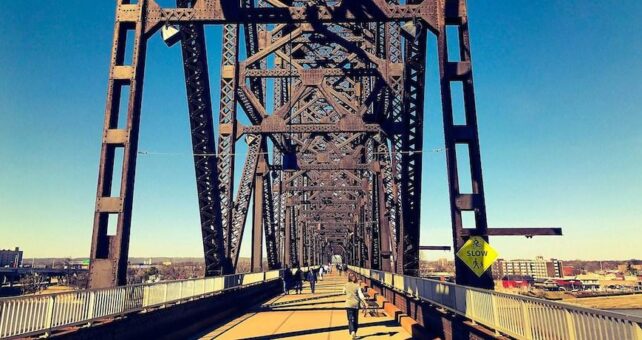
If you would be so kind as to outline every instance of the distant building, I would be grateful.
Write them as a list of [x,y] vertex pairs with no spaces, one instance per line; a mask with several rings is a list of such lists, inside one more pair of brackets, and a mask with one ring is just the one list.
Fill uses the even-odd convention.
[[587,274],[583,275],[577,275],[575,278],[581,282],[582,288],[584,290],[599,290],[600,288],[600,276],[593,274]]
[[502,278],[502,286],[505,288],[519,288],[528,287],[533,285],[534,281],[532,277],[523,275],[507,275]]
[[89,267],[89,259],[81,259],[83,260],[70,261],[68,264],[67,268],[72,269],[88,269]]
[[0,250],[0,267],[9,267],[16,268],[21,266],[23,257],[23,251],[19,250],[19,247],[16,247],[15,250],[4,249]]
[[569,276],[573,276],[579,274],[575,269],[573,266],[569,266],[565,265],[561,268],[563,268],[563,275],[564,277]]
[[635,271],[641,271],[642,273],[642,264],[630,264],[626,263],[624,264],[619,264],[618,267],[618,271],[621,273],[628,273],[629,271],[629,269]]
[[493,273],[496,278],[501,278],[505,276],[519,275],[530,276],[536,278],[550,277],[555,278],[559,278],[564,276],[562,270],[563,266],[561,261],[555,259],[545,260],[543,257],[539,256],[534,260],[508,260],[500,259],[495,262],[493,266]]

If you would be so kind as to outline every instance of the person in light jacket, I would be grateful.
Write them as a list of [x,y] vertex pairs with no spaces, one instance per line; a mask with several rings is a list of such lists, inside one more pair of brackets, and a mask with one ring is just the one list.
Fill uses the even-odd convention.
[[350,334],[353,339],[356,339],[357,335],[356,334],[358,330],[358,314],[359,308],[362,302],[365,301],[365,297],[362,292],[355,273],[349,271],[348,276],[348,281],[345,285],[343,290],[345,295],[345,304],[347,315],[349,330]]

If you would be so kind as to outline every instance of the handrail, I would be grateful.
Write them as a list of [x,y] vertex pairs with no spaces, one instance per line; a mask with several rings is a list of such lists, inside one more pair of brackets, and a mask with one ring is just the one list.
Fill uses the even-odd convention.
[[642,340],[642,318],[613,312],[583,307],[525,296],[503,293],[434,280],[396,274],[371,269],[349,266],[351,270],[393,289],[448,310],[482,325],[496,332],[520,339],[587,339]]
[[282,270],[275,270],[266,272],[240,274],[194,279],[166,281],[156,283],[138,284],[111,288],[95,289],[16,297],[0,298],[0,338],[34,335],[39,334],[48,334],[55,329],[75,325],[88,324],[97,319],[127,314],[164,305],[176,303],[190,299],[197,299],[217,293],[236,288],[259,284],[278,279],[282,276]]

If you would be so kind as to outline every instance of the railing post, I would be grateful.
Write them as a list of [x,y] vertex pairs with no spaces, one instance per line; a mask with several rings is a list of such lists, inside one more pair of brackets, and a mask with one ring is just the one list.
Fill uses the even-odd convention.
[[8,303],[0,302],[0,337],[3,337],[3,335],[5,332],[3,326],[3,319],[6,315],[5,308]]
[[167,302],[168,286],[168,284],[167,283],[163,284],[164,286],[164,295],[162,303],[163,303],[163,307],[165,307]]
[[183,298],[183,281],[178,282],[180,283],[179,288],[179,293],[178,295],[179,299],[178,303],[180,303]]
[[526,302],[522,300],[520,303],[522,311],[523,322],[522,324],[524,328],[524,334],[523,332],[524,337],[529,339],[532,338],[531,322],[530,318],[530,314]]
[[122,303],[121,304],[120,313],[118,313],[122,316],[124,316],[126,310],[128,295],[126,290],[128,289],[126,288],[120,288],[121,295],[121,299]]
[[145,308],[149,305],[149,301],[150,295],[148,286],[143,286],[142,289],[142,311],[145,312],[147,311],[147,308]]
[[47,309],[45,317],[45,337],[49,337],[51,333],[51,330],[53,326],[53,319],[55,304],[55,295],[51,295],[48,300]]
[[500,335],[500,333],[498,330],[498,325],[499,327],[498,319],[499,321],[497,306],[496,297],[495,295],[491,293],[491,302],[493,313],[493,325],[494,331],[496,335]]
[[87,326],[91,326],[93,322],[91,321],[94,317],[95,313],[94,308],[95,310],[95,292],[90,290],[89,295],[88,312],[87,316],[88,320]]
[[642,328],[639,324],[635,322],[631,322],[632,331],[633,339],[636,340],[642,340]]
[[573,320],[573,318],[569,310],[568,309],[564,311],[566,317],[568,333],[568,339],[572,340],[576,340],[575,324]]
[[[470,308],[471,314],[469,317],[470,318],[473,325],[477,324],[476,318],[477,316],[475,312],[475,304],[474,291],[467,289],[465,290],[466,294],[465,293],[466,301],[466,305],[470,304]],[[457,301],[455,301],[455,306],[457,306]],[[454,295],[457,296],[457,294]]]

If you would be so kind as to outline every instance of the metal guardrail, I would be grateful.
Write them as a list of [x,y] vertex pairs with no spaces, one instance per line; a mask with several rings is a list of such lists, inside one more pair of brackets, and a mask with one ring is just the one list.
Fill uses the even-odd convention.
[[452,283],[401,275],[375,270],[349,266],[351,270],[391,288],[405,293],[410,296],[438,306],[465,317],[498,333],[519,339],[592,340],[596,339],[607,340],[642,340],[642,318],[628,315],[528,297],[463,286]]
[[226,276],[142,284],[103,289],[97,289],[18,297],[0,298],[0,338],[32,335],[37,334],[47,334],[58,328],[76,325],[89,324],[94,320],[118,316],[164,305],[172,304],[191,299],[197,299],[234,288],[262,283],[281,278],[281,270],[275,270],[267,272],[229,275]]

